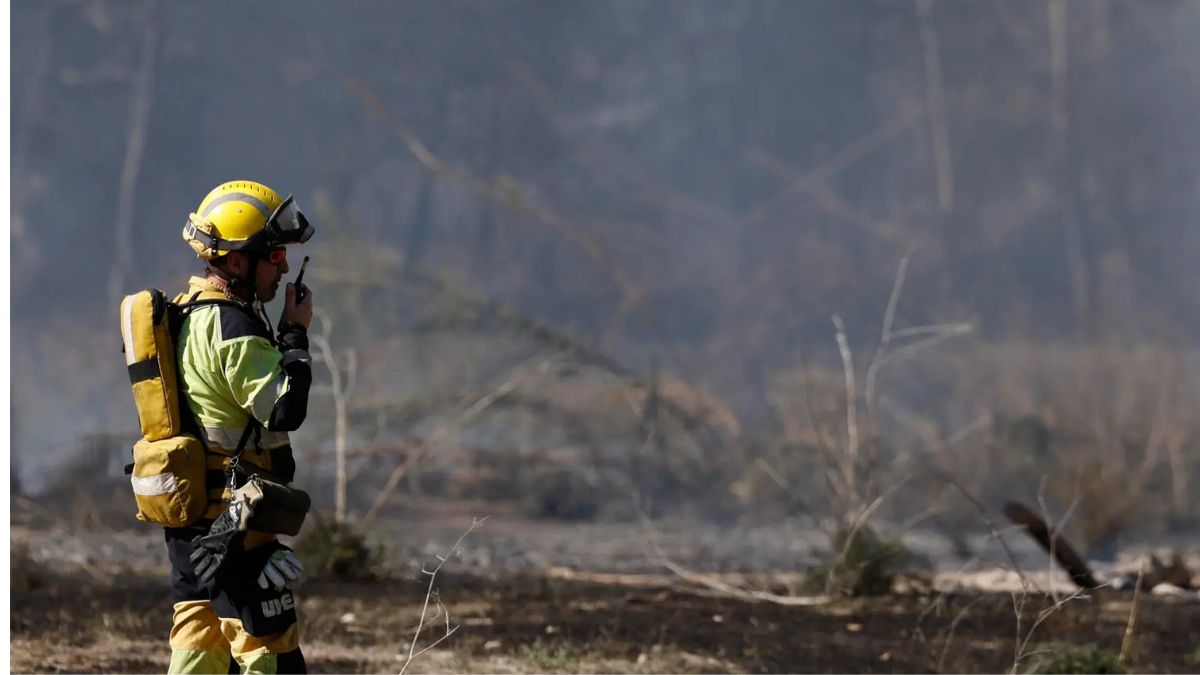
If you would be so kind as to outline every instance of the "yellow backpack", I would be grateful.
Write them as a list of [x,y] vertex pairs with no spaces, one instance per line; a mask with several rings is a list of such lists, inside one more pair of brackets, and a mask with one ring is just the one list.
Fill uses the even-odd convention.
[[197,431],[182,396],[176,362],[175,341],[186,312],[195,306],[230,302],[222,299],[207,298],[178,304],[169,300],[160,289],[148,289],[125,297],[120,306],[121,331],[125,358],[143,436],[133,447],[133,462],[126,466],[138,508],[136,516],[141,521],[168,527],[186,527],[201,518],[208,504],[206,484],[206,448]]

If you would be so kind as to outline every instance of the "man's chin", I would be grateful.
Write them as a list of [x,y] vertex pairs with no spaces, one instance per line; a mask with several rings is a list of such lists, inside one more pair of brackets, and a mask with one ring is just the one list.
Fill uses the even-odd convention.
[[278,289],[278,285],[274,285],[265,291],[259,294],[259,298],[264,304],[269,302],[274,299],[277,294]]

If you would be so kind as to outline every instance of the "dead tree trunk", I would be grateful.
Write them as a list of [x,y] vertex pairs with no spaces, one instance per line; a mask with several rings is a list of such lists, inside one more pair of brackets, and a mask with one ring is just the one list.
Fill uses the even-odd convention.
[[1094,589],[1100,585],[1087,564],[1059,532],[1050,529],[1046,522],[1039,514],[1022,504],[1015,502],[1008,502],[1004,507],[1003,513],[1012,522],[1023,527],[1031,537],[1041,545],[1067,572],[1073,582],[1083,589]]

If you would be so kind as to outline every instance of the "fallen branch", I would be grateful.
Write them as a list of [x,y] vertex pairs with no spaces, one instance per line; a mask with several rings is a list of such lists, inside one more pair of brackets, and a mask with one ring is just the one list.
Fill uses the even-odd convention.
[[656,562],[679,577],[693,584],[704,587],[716,592],[722,597],[729,597],[751,602],[763,602],[785,606],[815,606],[829,603],[831,599],[828,595],[806,596],[788,596],[757,590],[736,587],[710,575],[699,574],[686,569],[664,556],[660,556]]
[[759,590],[740,588],[727,583],[715,576],[696,573],[681,566],[668,558],[656,541],[657,533],[644,513],[641,513],[642,523],[648,534],[647,540],[655,553],[647,555],[652,561],[670,571],[681,579],[714,592],[719,597],[733,598],[749,602],[762,602],[785,606],[812,606],[826,604],[832,600],[828,595],[810,596],[798,596],[782,595]]

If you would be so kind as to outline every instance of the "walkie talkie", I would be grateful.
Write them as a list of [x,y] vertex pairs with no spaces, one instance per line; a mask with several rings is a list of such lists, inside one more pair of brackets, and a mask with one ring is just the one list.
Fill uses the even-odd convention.
[[309,256],[305,256],[302,263],[297,277],[294,283],[296,288],[295,300],[298,305],[301,302],[304,296],[305,287],[303,286],[302,282],[309,260]]

